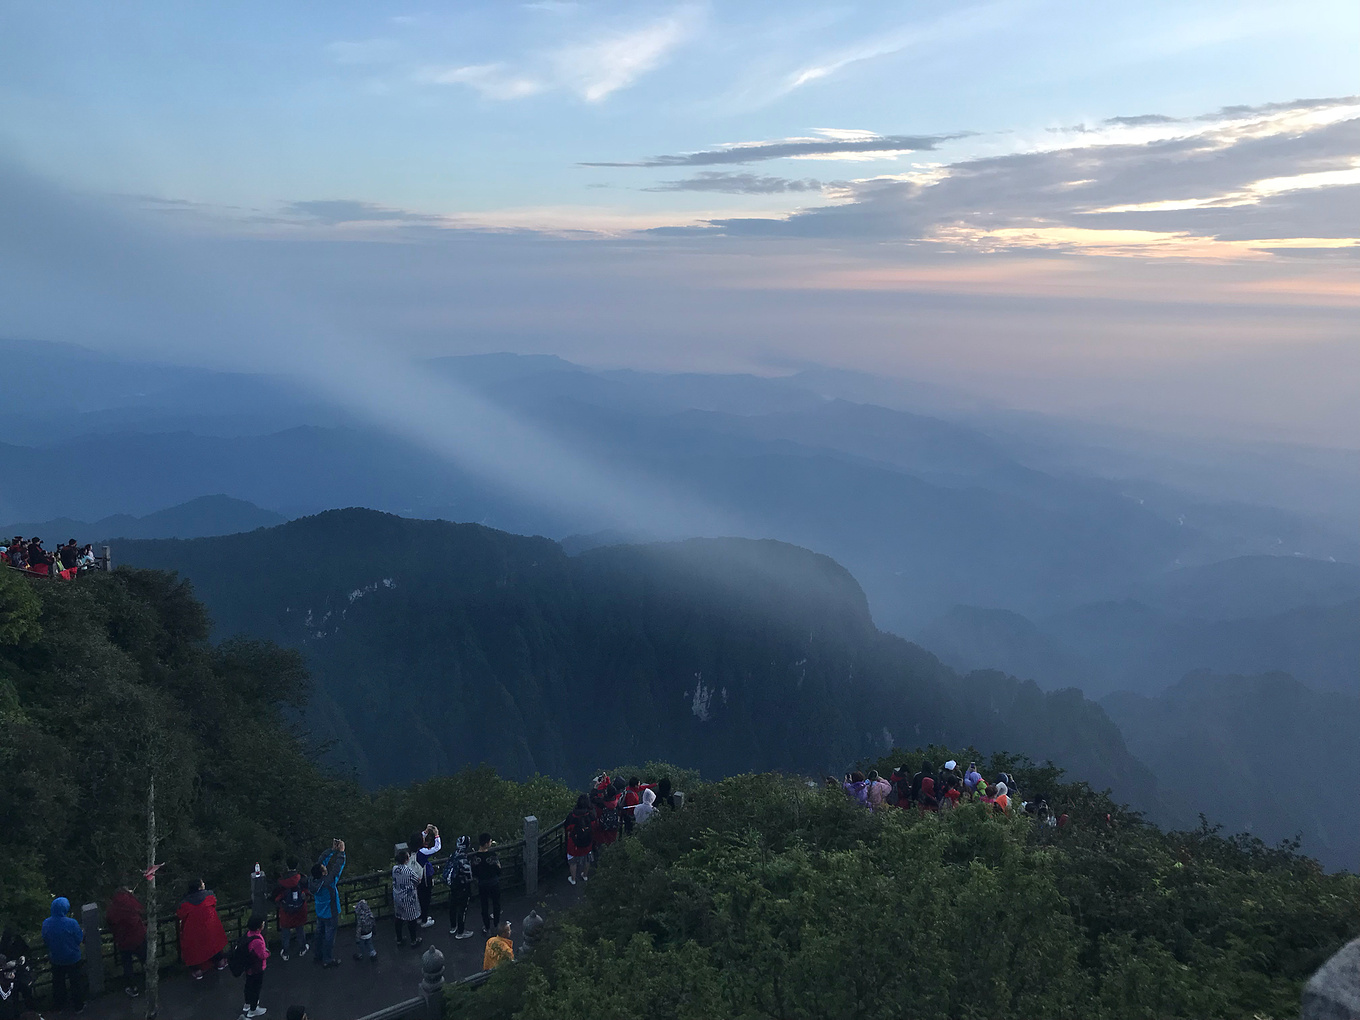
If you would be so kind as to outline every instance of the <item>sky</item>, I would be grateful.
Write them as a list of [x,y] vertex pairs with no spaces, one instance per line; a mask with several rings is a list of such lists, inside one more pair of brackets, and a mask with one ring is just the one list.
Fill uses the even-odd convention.
[[0,332],[234,367],[323,372],[331,349],[385,361],[496,350],[555,353],[588,364],[677,370],[783,372],[818,363],[950,385],[1004,404],[1169,430],[1360,447],[1360,336],[1360,6],[1353,2],[1229,3],[624,3],[298,4],[0,3]]

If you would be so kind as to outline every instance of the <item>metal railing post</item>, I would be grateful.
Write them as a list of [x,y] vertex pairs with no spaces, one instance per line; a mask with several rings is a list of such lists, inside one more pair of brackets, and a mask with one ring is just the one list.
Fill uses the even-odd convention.
[[538,841],[539,825],[537,816],[525,816],[524,823],[523,872],[526,895],[531,896],[536,895],[538,884],[539,860],[539,845]]

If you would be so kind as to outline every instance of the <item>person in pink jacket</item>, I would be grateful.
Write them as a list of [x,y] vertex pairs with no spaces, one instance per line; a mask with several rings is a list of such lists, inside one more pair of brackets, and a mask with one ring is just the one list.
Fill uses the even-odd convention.
[[241,1016],[252,1018],[262,1016],[267,1010],[259,1005],[264,975],[270,955],[263,933],[264,918],[257,914],[251,916],[247,923],[246,940],[250,961],[245,970],[244,1004]]
[[887,798],[892,789],[891,784],[881,778],[877,771],[871,771],[867,777],[866,796],[868,806],[873,810],[878,811],[884,809],[887,805]]

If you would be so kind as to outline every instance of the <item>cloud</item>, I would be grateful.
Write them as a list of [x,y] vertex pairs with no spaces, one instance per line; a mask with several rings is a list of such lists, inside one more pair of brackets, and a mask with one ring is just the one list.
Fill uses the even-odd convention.
[[511,100],[523,98],[541,93],[550,87],[548,82],[519,72],[501,63],[492,63],[457,67],[429,73],[426,79],[435,84],[464,84],[473,88],[485,98],[496,100]]
[[1272,251],[1328,250],[1360,243],[1360,100],[1330,99],[1227,110],[1178,122],[1152,115],[1113,119],[1107,132],[1078,134],[1061,147],[956,162],[914,173],[849,182],[837,192],[842,203],[801,210],[780,220],[724,220],[715,224],[730,233],[876,238],[932,243],[958,250],[1096,251],[1104,254],[1231,258],[1267,258]]
[[550,91],[566,90],[593,104],[634,84],[638,79],[661,65],[674,50],[694,35],[702,19],[697,7],[683,6],[667,16],[638,27],[606,29],[553,50],[527,55],[516,62],[491,62],[425,70],[419,77],[433,84],[466,84],[486,98],[501,101],[520,99]]
[[440,218],[398,209],[394,209],[363,201],[339,199],[297,201],[285,204],[283,211],[289,214],[305,217],[323,224],[330,225],[359,222],[439,222]]
[[553,54],[552,61],[559,78],[588,102],[599,102],[614,92],[629,86],[640,77],[658,66],[672,50],[692,35],[697,23],[696,9],[686,8],[669,17],[634,31],[609,33],[593,40],[564,48]]
[[829,78],[851,65],[899,53],[914,48],[958,40],[1000,28],[1019,16],[1024,5],[1008,0],[954,12],[924,24],[910,24],[883,30],[841,49],[826,54],[790,73],[773,91],[770,100],[776,99],[811,83]]
[[657,167],[738,164],[784,158],[891,157],[902,153],[934,150],[941,142],[967,137],[966,133],[943,135],[885,135],[837,129],[818,129],[819,137],[796,137],[767,141],[735,143],[708,150],[672,155],[661,155],[634,162],[586,162],[579,165],[595,167]]
[[643,190],[654,192],[716,192],[736,194],[774,194],[796,192],[820,192],[824,186],[816,179],[790,179],[772,176],[760,176],[756,174],[708,171],[687,179],[665,182]]

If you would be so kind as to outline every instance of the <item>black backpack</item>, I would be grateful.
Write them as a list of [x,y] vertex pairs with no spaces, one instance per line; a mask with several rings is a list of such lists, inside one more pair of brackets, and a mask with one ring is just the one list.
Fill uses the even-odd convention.
[[241,977],[250,965],[252,959],[252,955],[249,950],[249,936],[245,935],[238,939],[229,956],[228,963],[231,974],[235,977]]
[[470,885],[472,880],[471,867],[465,854],[455,853],[446,863],[443,870],[443,880],[451,888],[463,888]]
[[305,908],[306,900],[300,881],[285,890],[280,901],[280,905],[285,911],[297,912]]
[[601,815],[600,824],[601,829],[606,832],[618,832],[620,820],[618,808],[619,799],[615,797],[614,801],[606,801]]

